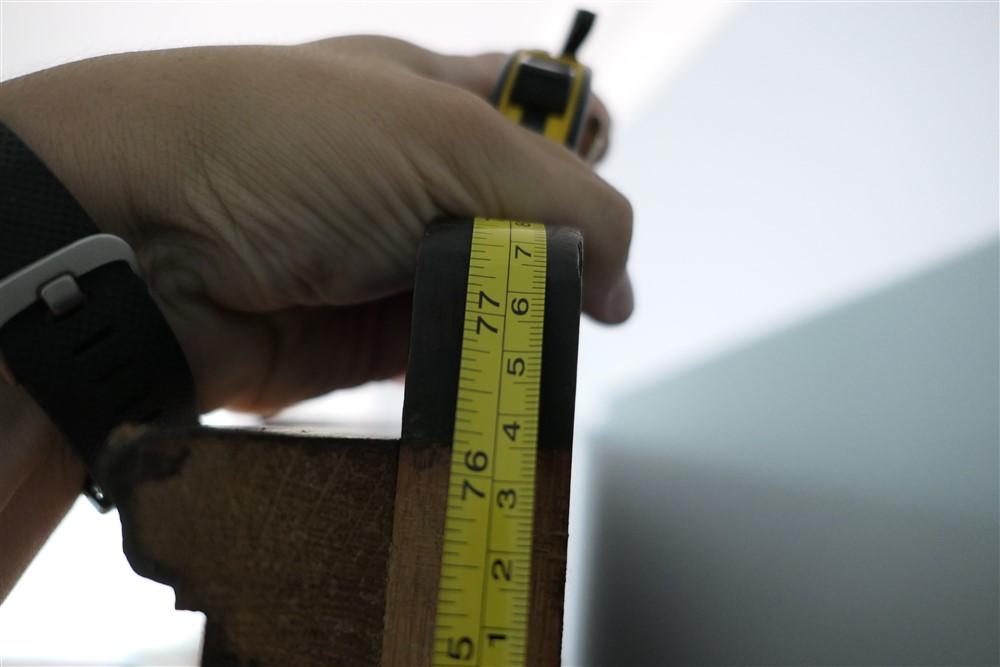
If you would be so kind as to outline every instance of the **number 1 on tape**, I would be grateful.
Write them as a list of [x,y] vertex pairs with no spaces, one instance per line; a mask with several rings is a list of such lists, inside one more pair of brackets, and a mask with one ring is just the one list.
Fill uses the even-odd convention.
[[443,549],[434,638],[434,666],[524,665],[526,660],[538,418],[547,253],[544,225],[476,218],[473,227]]

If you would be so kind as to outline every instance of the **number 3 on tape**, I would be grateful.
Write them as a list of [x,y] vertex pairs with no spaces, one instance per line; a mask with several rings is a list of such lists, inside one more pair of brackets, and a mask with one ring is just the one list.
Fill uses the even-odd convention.
[[525,665],[527,641],[538,416],[547,256],[546,230],[542,224],[475,218],[468,276],[445,531],[434,638],[434,666]]

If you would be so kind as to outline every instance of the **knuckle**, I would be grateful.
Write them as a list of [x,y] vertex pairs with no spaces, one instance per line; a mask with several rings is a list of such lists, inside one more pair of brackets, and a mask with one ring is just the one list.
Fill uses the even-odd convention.
[[436,92],[436,110],[429,132],[444,171],[435,178],[438,185],[436,198],[451,201],[452,212],[490,214],[498,214],[500,207],[500,183],[505,177],[507,166],[513,162],[516,149],[512,147],[506,120],[484,101],[471,93],[442,83]]
[[413,128],[418,138],[445,148],[453,149],[456,144],[463,145],[475,139],[474,135],[484,122],[475,99],[471,94],[447,83],[422,79],[413,89],[413,102],[421,110],[417,116],[418,122]]

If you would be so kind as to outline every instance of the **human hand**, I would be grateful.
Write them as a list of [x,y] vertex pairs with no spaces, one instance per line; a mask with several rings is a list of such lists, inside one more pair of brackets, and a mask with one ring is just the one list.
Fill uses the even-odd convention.
[[589,165],[571,152],[510,123],[484,101],[502,68],[502,56],[447,57],[383,37],[345,37],[295,46],[208,47],[119,55],[75,63],[2,84],[0,118],[24,139],[70,189],[102,230],[122,236],[135,247],[146,280],[190,361],[203,411],[221,406],[265,412],[329,390],[395,374],[405,365],[410,309],[408,296],[423,227],[437,217],[479,215],[569,225],[583,230],[587,244],[584,284],[584,311],[603,322],[620,322],[631,313],[632,295],[625,268],[631,233],[631,209],[626,199],[594,174]]

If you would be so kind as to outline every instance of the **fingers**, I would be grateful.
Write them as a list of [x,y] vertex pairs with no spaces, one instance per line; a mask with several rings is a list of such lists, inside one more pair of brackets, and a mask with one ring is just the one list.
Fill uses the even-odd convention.
[[273,413],[290,404],[340,388],[352,387],[368,381],[393,377],[406,369],[412,300],[410,294],[400,294],[356,306],[290,309],[274,315],[271,322],[272,352],[268,372],[263,375],[254,391],[231,401],[227,407],[265,414]]
[[[418,57],[414,56],[411,63],[418,72],[442,82],[465,89],[485,99],[490,99],[511,55],[498,52],[493,52],[470,56],[452,56],[438,54],[414,47],[425,52]],[[578,152],[591,165],[598,163],[605,155],[609,146],[611,121],[607,107],[596,94],[591,93],[587,114]],[[398,49],[396,53],[400,56],[404,50]]]
[[24,476],[13,484],[0,509],[0,533],[3,537],[3,547],[0,551],[0,604],[5,599],[24,570],[80,494],[84,477],[83,466],[64,440],[56,434],[53,439],[45,443],[50,446],[37,447],[38,440],[30,443],[35,449],[32,464],[24,470]]
[[[582,230],[586,243],[584,270],[584,310],[602,322],[617,323],[626,320],[633,308],[632,288],[625,267],[631,238],[632,210],[628,200],[594,173],[588,163],[561,146],[511,123],[482,100],[492,89],[506,61],[505,55],[493,53],[476,56],[445,56],[399,40],[374,37],[346,37],[312,43],[310,48],[391,62],[446,85],[425,85],[425,97],[415,106],[416,136],[404,138],[414,147],[409,152],[439,211],[464,216],[483,215],[567,225]],[[607,150],[607,133],[610,122],[606,108],[596,97],[590,108],[594,124],[590,129],[587,147],[590,159],[597,160]]]
[[[627,199],[593,172],[585,162],[563,148],[506,120],[481,101],[467,94],[456,94],[439,102],[448,115],[447,129],[436,133],[433,139],[445,154],[441,164],[421,165],[421,173],[428,174],[434,202],[444,211],[462,215],[481,215],[565,225],[580,228],[585,238],[584,287],[584,310],[602,322],[617,323],[628,319],[633,307],[633,294],[626,268],[632,230],[632,208]],[[433,149],[414,154],[434,154]]]
[[[486,100],[492,95],[510,55],[498,51],[469,56],[440,54],[399,39],[372,35],[338,37],[316,41],[306,45],[333,54],[379,60],[401,66],[423,76],[467,90]],[[579,152],[589,164],[595,164],[603,158],[609,146],[611,120],[607,107],[597,95],[592,93],[580,145]]]

